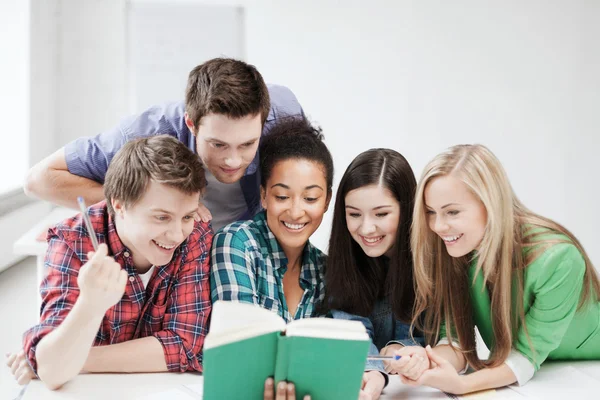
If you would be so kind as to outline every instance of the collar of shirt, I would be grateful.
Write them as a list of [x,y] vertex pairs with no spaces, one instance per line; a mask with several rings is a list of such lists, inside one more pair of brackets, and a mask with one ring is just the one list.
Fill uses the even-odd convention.
[[[267,251],[270,255],[273,261],[274,269],[279,272],[280,269],[287,270],[288,259],[273,233],[269,228],[267,223],[265,211],[261,211],[253,219],[259,231],[267,243]],[[318,266],[318,251],[308,240],[303,250],[300,280],[301,286],[305,289],[309,287],[315,288],[319,283],[318,279],[319,275]]]

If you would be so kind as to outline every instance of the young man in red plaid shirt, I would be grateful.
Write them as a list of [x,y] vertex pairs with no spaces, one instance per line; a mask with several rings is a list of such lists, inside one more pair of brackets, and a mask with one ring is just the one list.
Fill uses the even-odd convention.
[[49,246],[45,262],[49,272],[40,289],[43,300],[40,322],[24,334],[23,352],[9,356],[8,363],[20,385],[37,375],[50,389],[58,388],[81,372],[145,372],[202,370],[202,351],[211,306],[209,280],[209,252],[213,235],[208,223],[196,222],[199,199],[207,184],[199,157],[178,140],[168,136],[157,136],[127,142],[112,161],[103,184],[106,200],[90,207],[87,211],[100,246],[94,253],[91,237],[80,214],[50,229],[48,235]]

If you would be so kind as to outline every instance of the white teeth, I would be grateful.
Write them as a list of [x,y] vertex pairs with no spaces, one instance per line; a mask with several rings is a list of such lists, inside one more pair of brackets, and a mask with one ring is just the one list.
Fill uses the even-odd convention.
[[164,245],[158,242],[153,240],[153,242],[159,246],[159,247],[169,250],[174,249],[172,248],[176,247],[176,245],[170,246]]
[[301,229],[306,225],[307,225],[306,223],[302,224],[291,224],[284,222],[282,223],[288,228],[293,230],[297,230]]
[[382,236],[375,238],[369,238],[363,237],[364,240],[368,243],[375,243],[382,239],[384,237]]
[[459,239],[462,235],[459,235],[455,236],[446,236],[442,237],[444,241],[449,242],[453,242]]

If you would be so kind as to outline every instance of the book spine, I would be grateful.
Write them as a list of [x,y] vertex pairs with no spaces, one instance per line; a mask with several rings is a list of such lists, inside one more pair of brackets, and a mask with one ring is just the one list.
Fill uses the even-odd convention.
[[276,386],[280,381],[284,381],[288,379],[288,370],[289,362],[290,346],[291,344],[289,338],[282,334],[278,336],[277,345],[277,350],[275,366],[274,380]]

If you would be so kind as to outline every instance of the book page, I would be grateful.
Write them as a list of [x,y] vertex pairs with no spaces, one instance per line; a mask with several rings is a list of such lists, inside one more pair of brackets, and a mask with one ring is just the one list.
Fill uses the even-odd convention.
[[257,305],[227,301],[216,301],[213,306],[209,331],[205,341],[205,348],[209,348],[228,343],[234,342],[268,333],[283,331],[285,328],[285,321],[274,312],[264,309]]
[[306,319],[297,320],[290,322],[286,328],[286,336],[293,336],[314,337],[348,340],[368,340],[369,338],[365,328],[361,322],[327,318],[304,318]]

